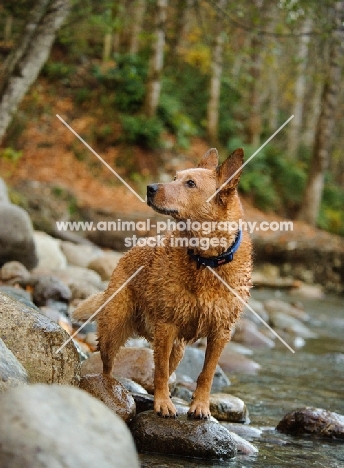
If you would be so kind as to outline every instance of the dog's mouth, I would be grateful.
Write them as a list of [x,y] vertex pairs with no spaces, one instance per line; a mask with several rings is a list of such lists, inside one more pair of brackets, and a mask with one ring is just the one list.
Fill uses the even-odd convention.
[[161,208],[157,206],[148,198],[147,201],[148,206],[152,207],[155,211],[161,214],[168,215],[172,215],[170,216],[176,215],[178,214],[178,210],[174,209]]

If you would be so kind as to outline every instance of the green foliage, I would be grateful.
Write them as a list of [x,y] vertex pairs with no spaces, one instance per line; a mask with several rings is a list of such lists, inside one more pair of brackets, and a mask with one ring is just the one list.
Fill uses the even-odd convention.
[[320,211],[318,221],[319,227],[334,233],[344,236],[344,189],[335,184],[329,174],[327,174]]
[[69,79],[75,72],[75,66],[73,65],[62,62],[52,61],[48,61],[44,66],[42,70],[43,75],[50,79],[54,81],[57,80],[61,80],[65,84],[69,83]]
[[1,157],[8,160],[12,162],[17,162],[22,156],[22,151],[18,151],[11,147],[7,147],[2,150],[0,154]]
[[157,117],[149,118],[143,115],[132,116],[123,114],[120,119],[122,125],[123,133],[122,141],[127,143],[141,146],[147,149],[156,149],[162,146],[161,138],[161,134],[163,130],[163,126],[161,121]]
[[115,66],[104,69],[98,66],[93,68],[93,74],[104,86],[108,90],[115,93],[115,105],[118,110],[123,113],[131,113],[139,111],[143,104],[146,91],[145,85],[147,76],[147,63],[140,56],[127,54],[121,55],[117,54],[115,58]]

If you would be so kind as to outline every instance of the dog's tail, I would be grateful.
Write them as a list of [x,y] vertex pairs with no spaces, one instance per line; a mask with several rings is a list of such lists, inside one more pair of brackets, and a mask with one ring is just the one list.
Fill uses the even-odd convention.
[[104,298],[103,291],[92,295],[76,307],[72,314],[72,318],[76,321],[84,321],[90,318],[92,314],[98,310],[104,303]]

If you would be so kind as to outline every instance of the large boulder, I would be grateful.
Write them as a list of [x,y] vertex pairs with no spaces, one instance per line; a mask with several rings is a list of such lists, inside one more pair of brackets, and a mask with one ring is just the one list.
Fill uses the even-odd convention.
[[36,266],[38,259],[36,253],[35,245],[33,237],[33,230],[31,221],[26,211],[19,207],[4,201],[0,202],[0,265],[2,265],[6,262],[16,260],[22,263],[26,268],[31,269]]
[[34,468],[49,468],[56,467],[73,468],[87,468],[94,466],[105,468],[139,468],[139,462],[131,434],[123,421],[103,404],[81,390],[71,387],[56,385],[31,385],[21,388],[11,389],[0,396],[0,468],[15,468],[19,467]]
[[8,192],[7,187],[3,179],[0,176],[0,203],[10,203],[8,195]]
[[69,341],[60,352],[56,352],[69,339],[69,335],[57,324],[36,310],[10,298],[7,294],[0,293],[0,337],[27,371],[29,383],[55,383],[77,385],[80,377],[80,366],[78,353],[73,343]]
[[192,457],[204,459],[228,459],[234,457],[237,452],[237,448],[233,438],[229,431],[217,422],[212,420],[189,420],[185,414],[176,418],[162,418],[154,414],[153,410],[138,414],[129,425],[131,430],[139,452],[149,452],[166,454],[187,457]]
[[28,377],[26,371],[10,350],[6,346],[0,338],[0,392],[1,392],[11,387],[15,387],[17,386],[26,384]]

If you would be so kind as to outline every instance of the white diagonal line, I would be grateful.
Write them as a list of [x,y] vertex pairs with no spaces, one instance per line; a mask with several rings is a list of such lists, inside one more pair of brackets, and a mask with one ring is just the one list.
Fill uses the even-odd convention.
[[113,294],[87,319],[80,328],[73,333],[69,338],[56,352],[56,354],[60,352],[80,331],[86,325],[91,321],[92,321],[95,316],[117,295],[140,271],[145,267],[143,266],[142,266],[136,270]]
[[263,144],[252,154],[248,160],[244,162],[242,166],[236,171],[218,188],[206,201],[209,202],[224,186],[228,184],[228,182],[240,172],[244,166],[250,162],[253,158],[255,156],[284,128],[294,116],[295,115],[291,115],[284,124],[283,124],[276,130],[274,134],[270,136],[268,140],[266,140],[264,144]]
[[99,155],[96,152],[78,133],[74,131],[74,130],[71,126],[67,124],[65,120],[57,114],[56,113],[57,118],[79,139],[104,165],[130,190],[133,194],[143,202],[145,203],[145,200],[126,182],[108,163]]
[[207,266],[208,269],[221,281],[224,286],[242,302],[262,323],[280,340],[293,354],[296,351],[292,349],[288,343],[274,330],[259,316],[259,314],[255,312],[249,304],[242,299],[240,295],[223,280],[211,267]]

